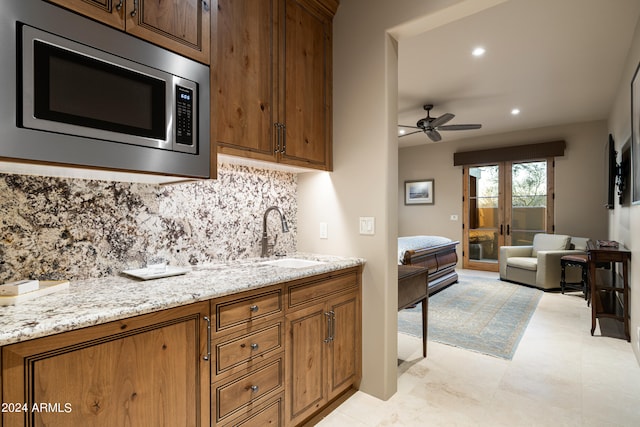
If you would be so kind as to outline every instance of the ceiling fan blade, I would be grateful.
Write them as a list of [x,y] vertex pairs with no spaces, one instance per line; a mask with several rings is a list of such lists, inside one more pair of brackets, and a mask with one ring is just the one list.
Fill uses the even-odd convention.
[[416,126],[414,126],[404,125],[399,124],[396,126],[401,127],[403,127],[417,129],[422,129]]
[[439,142],[442,139],[441,136],[438,131],[434,130],[425,130],[424,132],[431,140],[435,142]]
[[397,136],[400,137],[398,138],[403,137],[417,133],[423,132],[422,130],[419,130],[415,131],[399,135]]
[[445,124],[455,117],[455,115],[450,113],[446,113],[432,120],[430,124],[431,127],[435,128]]
[[443,130],[447,131],[456,130],[471,130],[480,129],[482,125],[480,124],[457,124],[455,125],[447,125],[438,127],[438,130]]

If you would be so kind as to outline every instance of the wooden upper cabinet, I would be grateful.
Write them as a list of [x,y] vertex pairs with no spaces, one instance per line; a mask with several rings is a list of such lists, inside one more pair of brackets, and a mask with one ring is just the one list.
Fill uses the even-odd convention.
[[212,106],[215,136],[218,148],[217,152],[323,170],[332,170],[331,132],[332,38],[332,20],[338,5],[336,0],[219,0],[217,22],[212,31],[216,44],[215,49],[216,67],[212,71]]
[[281,105],[283,109],[281,121],[285,124],[285,133],[281,145],[282,162],[290,164],[330,170],[332,166],[331,133],[332,40],[332,18],[326,15],[311,2],[292,0],[285,0],[284,43],[286,50],[284,56],[284,82],[281,94],[283,101]]
[[49,0],[49,2],[54,3],[106,24],[124,31],[125,27],[124,10],[125,12],[125,0]]
[[277,100],[275,92],[277,85],[275,68],[277,56],[276,45],[278,0],[218,0],[217,21],[214,30],[217,50],[216,59],[217,66],[212,71],[212,102],[213,122],[216,126],[215,135],[219,152],[272,161],[276,161],[275,144],[275,134],[277,118]]
[[211,0],[127,0],[126,19],[126,31],[139,37],[209,65],[210,59],[210,16]]
[[50,1],[106,24],[127,32],[177,53],[191,58],[206,64],[210,64],[210,11],[212,0],[50,0]]

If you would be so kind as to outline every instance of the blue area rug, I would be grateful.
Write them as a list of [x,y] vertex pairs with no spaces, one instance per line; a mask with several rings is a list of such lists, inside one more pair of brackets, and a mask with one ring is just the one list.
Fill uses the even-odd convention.
[[[542,295],[542,291],[535,289],[498,280],[471,276],[461,276],[458,283],[452,285],[429,298],[428,319],[428,340],[462,348],[509,360],[513,357],[519,342]],[[420,304],[416,308],[403,310],[398,313],[398,331],[421,338],[421,309]]]

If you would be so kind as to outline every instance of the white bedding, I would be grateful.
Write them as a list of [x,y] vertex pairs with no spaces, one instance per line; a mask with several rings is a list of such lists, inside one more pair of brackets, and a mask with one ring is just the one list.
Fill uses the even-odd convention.
[[407,250],[411,250],[428,247],[434,246],[447,243],[452,242],[452,240],[444,237],[438,236],[409,236],[405,237],[398,237],[398,263],[402,265],[402,260],[404,259],[404,255]]

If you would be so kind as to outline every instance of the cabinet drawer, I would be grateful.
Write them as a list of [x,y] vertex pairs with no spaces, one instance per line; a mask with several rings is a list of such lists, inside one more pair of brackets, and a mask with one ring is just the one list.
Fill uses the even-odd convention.
[[230,299],[224,299],[214,300],[213,305],[213,313],[215,317],[215,332],[223,332],[228,331],[237,326],[242,326],[254,321],[267,318],[273,315],[282,314],[282,288],[277,288],[272,290],[253,293],[243,296]]
[[216,421],[220,421],[227,417],[243,412],[247,412],[251,410],[251,405],[262,398],[270,395],[274,392],[280,392],[283,385],[283,361],[281,357],[269,363],[256,369],[247,375],[241,376],[223,384],[214,384],[212,392],[215,399],[213,406],[216,416]]
[[266,426],[280,427],[284,425],[284,405],[283,396],[279,395],[275,400],[269,402],[264,405],[252,408],[251,415],[247,417],[243,417],[239,420],[235,420],[225,425],[225,427],[243,427]]
[[241,368],[253,359],[264,357],[266,354],[283,349],[283,326],[282,322],[269,326],[248,334],[244,334],[237,337],[227,338],[214,344],[216,357],[216,370],[215,374],[218,375],[234,368]]
[[288,287],[288,307],[291,308],[305,304],[312,303],[327,297],[333,294],[339,293],[357,288],[357,275],[356,271],[349,271],[345,273],[336,275],[327,275],[316,280],[304,282],[297,284],[293,284]]

